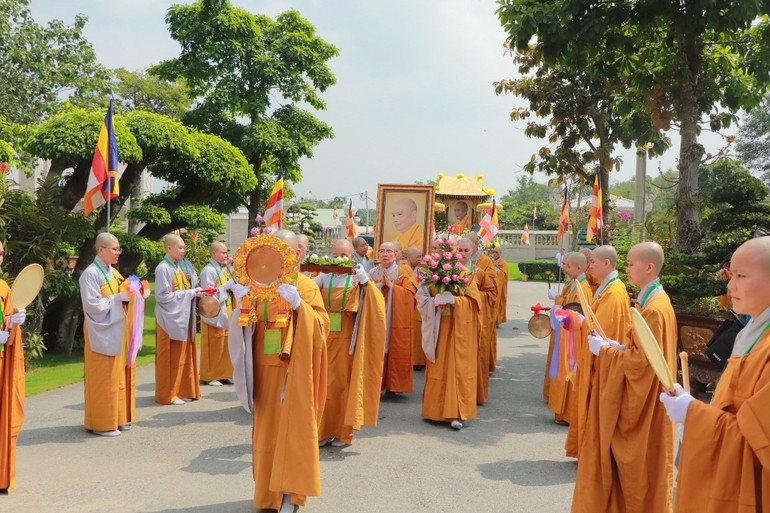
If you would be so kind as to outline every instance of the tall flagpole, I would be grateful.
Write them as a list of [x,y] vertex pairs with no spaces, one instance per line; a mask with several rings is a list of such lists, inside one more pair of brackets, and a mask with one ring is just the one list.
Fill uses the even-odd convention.
[[[601,212],[601,222],[599,226],[600,245],[604,245],[603,236],[603,228],[604,224],[603,220],[604,214],[603,207],[604,195],[600,193],[602,193],[602,187],[601,166],[597,171],[598,192],[601,194],[601,200],[597,206],[599,212]],[[597,196],[597,200],[599,199]]]

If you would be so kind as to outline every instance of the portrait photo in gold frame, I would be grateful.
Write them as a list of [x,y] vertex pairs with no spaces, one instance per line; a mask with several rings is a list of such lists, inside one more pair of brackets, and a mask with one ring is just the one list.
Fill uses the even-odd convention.
[[374,247],[375,255],[381,243],[397,241],[401,243],[404,251],[411,247],[416,247],[424,253],[429,252],[433,230],[435,191],[434,185],[413,185],[379,184],[377,198],[377,220],[375,226],[375,242]]

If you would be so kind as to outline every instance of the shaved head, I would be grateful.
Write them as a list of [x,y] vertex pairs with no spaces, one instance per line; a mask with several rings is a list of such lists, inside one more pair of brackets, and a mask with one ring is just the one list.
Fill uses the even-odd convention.
[[[102,232],[97,235],[95,242],[95,249],[98,251],[99,248],[106,248],[118,243],[118,239],[112,234],[108,232]],[[3,247],[0,243],[0,249]]]
[[582,271],[586,268],[587,262],[585,255],[579,252],[572,252],[567,254],[564,258],[565,261],[570,262],[574,266],[578,268]]
[[736,255],[753,263],[759,269],[770,276],[770,236],[764,236],[750,239],[742,244],[733,255],[734,259]]
[[660,272],[664,263],[664,252],[662,247],[658,243],[650,241],[651,242],[642,242],[632,247],[629,252],[629,255],[633,254],[640,262],[653,264],[656,274]]
[[297,251],[299,246],[297,235],[292,232],[288,230],[281,229],[273,232],[273,236],[287,243],[291,249]]
[[416,255],[421,255],[423,251],[418,248],[414,247],[408,247],[406,251],[406,256],[408,257]]
[[219,241],[214,241],[216,242],[211,243],[209,249],[210,253],[212,254],[217,251],[221,251],[222,250],[227,251],[227,247],[226,246],[223,242]]
[[349,258],[353,257],[354,250],[353,246],[351,242],[345,239],[339,239],[334,242],[331,248],[332,256],[346,256]]
[[612,246],[608,245],[600,246],[593,250],[592,254],[599,260],[608,260],[614,269],[617,265],[617,254],[616,249]]
[[770,290],[770,235],[747,240],[733,253],[730,264],[731,278],[727,288],[729,294],[732,301],[732,309],[737,313],[749,315],[753,318],[757,318],[770,307],[770,294],[766,291]]
[[164,238],[164,246],[167,250],[171,247],[184,243],[183,239],[179,236],[175,234],[167,234]]

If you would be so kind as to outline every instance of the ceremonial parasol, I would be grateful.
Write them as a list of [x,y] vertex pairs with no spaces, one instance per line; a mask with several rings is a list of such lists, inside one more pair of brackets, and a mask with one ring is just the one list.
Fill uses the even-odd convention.
[[639,345],[646,356],[653,370],[660,381],[665,391],[669,393],[674,392],[674,381],[662,351],[654,336],[639,310],[635,308],[631,308],[631,322],[637,345]]

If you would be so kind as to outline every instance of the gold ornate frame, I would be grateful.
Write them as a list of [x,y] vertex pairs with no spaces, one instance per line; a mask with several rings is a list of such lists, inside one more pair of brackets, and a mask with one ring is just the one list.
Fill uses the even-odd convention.
[[373,249],[376,259],[379,245],[384,242],[388,242],[385,238],[386,214],[389,201],[389,196],[394,195],[400,197],[407,195],[413,199],[418,204],[418,208],[423,209],[423,216],[418,216],[417,223],[422,225],[424,232],[424,237],[422,250],[425,255],[429,252],[432,238],[434,218],[435,186],[431,185],[410,185],[388,184],[378,184],[377,204],[376,208],[377,220],[374,228],[375,238]]
[[[295,275],[298,271],[298,261],[296,253],[286,242],[266,233],[249,238],[238,248],[233,258],[234,274],[234,279],[237,283],[251,287],[250,292],[244,300],[244,305],[248,304],[248,299],[257,299],[270,300],[277,296],[276,288],[283,283],[293,283]],[[260,283],[250,277],[248,268],[249,258],[253,251],[265,247],[273,248],[281,257],[281,273],[279,277],[270,283]]]

